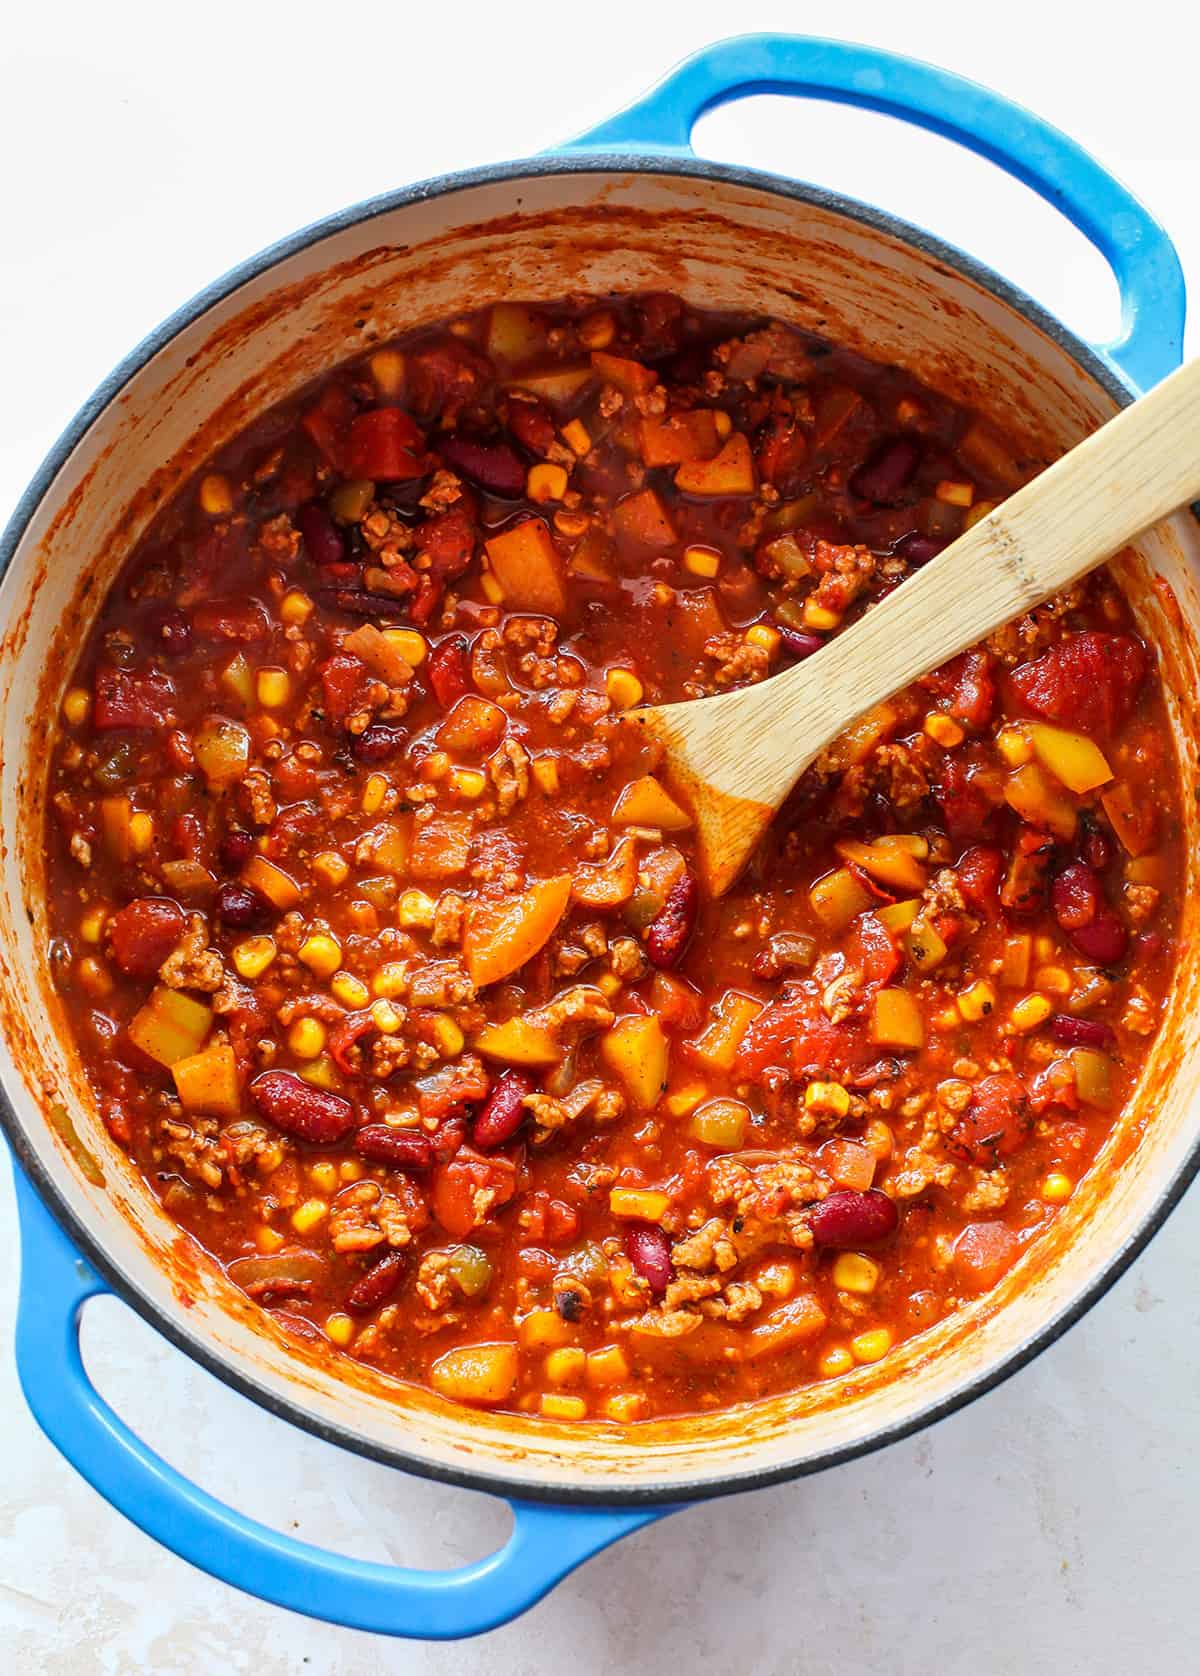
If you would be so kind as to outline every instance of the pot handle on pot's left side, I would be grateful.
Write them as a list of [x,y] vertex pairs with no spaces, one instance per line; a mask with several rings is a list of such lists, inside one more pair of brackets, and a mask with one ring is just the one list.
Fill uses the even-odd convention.
[[514,1529],[505,1546],[479,1562],[444,1572],[427,1572],[346,1558],[288,1537],[224,1505],[179,1474],[130,1430],[93,1387],[80,1357],[79,1324],[83,1303],[109,1288],[80,1257],[14,1162],[22,1238],[22,1277],[16,1333],[16,1355],[21,1384],[36,1420],[52,1442],[106,1500],[164,1546],[218,1579],[290,1610],[357,1629],[398,1636],[448,1640],[482,1633],[522,1613],[585,1559],[671,1508],[623,1510],[513,1502]]
[[1181,362],[1186,289],[1178,256],[1166,232],[1140,201],[1080,145],[1049,123],[998,93],[943,69],[868,45],[801,36],[758,34],[722,40],[687,59],[634,104],[560,149],[598,151],[656,151],[690,155],[692,129],[701,113],[734,99],[767,92],[824,99],[888,114],[948,138],[991,161],[1027,185],[1068,218],[1104,256],[1117,278],[1121,299],[1121,336],[1101,350],[1136,388],[1149,388]]

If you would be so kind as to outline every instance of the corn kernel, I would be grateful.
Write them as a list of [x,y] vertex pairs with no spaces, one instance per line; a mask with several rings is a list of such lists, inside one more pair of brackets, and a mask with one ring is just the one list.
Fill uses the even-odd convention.
[[404,660],[411,668],[417,668],[425,660],[428,650],[427,642],[422,634],[410,628],[395,627],[383,630],[384,637],[397,649]]
[[572,419],[562,430],[563,439],[577,457],[583,457],[590,451],[592,444],[591,437],[582,421],[578,419]]
[[332,1193],[338,1185],[339,1177],[337,1166],[330,1161],[325,1160],[314,1164],[309,1171],[309,1176],[313,1186],[325,1193]]
[[1061,1172],[1052,1172],[1045,1177],[1042,1188],[1042,1196],[1047,1202],[1054,1203],[1065,1202],[1071,1195],[1074,1185],[1070,1177]]
[[544,1370],[547,1378],[554,1384],[565,1385],[575,1383],[584,1376],[586,1361],[586,1354],[580,1347],[570,1346],[550,1350],[545,1359]]
[[778,649],[782,638],[779,631],[768,624],[759,623],[753,625],[746,631],[745,638],[748,644],[754,645],[766,651],[772,657]]
[[603,1413],[607,1419],[620,1423],[630,1423],[642,1418],[646,1411],[647,1403],[644,1394],[640,1392],[628,1392],[626,1393],[615,1393],[607,1398],[603,1405]]
[[285,670],[278,668],[265,668],[258,671],[256,685],[258,704],[268,709],[281,707],[287,703],[290,693],[291,684],[289,675]]
[[609,1210],[614,1217],[658,1222],[668,1209],[670,1202],[669,1196],[664,1192],[656,1190],[610,1188]]
[[239,976],[251,981],[262,975],[276,958],[276,946],[272,937],[263,935],[246,939],[234,946],[232,953],[233,962]]
[[816,632],[833,632],[841,623],[841,613],[831,610],[810,599],[805,601],[802,614],[805,627]]
[[517,1336],[521,1347],[527,1350],[543,1348],[553,1348],[567,1345],[574,1335],[571,1326],[551,1307],[532,1308],[517,1324]]
[[966,513],[964,519],[964,529],[970,529],[996,509],[997,502],[990,500],[984,500],[975,503]]
[[590,350],[604,350],[613,342],[616,331],[616,320],[612,313],[606,310],[601,310],[587,316],[579,322],[578,333],[581,343]]
[[[284,1150],[280,1143],[276,1142],[269,1145],[256,1155],[255,1162],[255,1168],[260,1176],[267,1177],[280,1167],[284,1160]],[[277,1243],[282,1243],[281,1235]]]
[[146,812],[138,811],[129,816],[129,837],[130,847],[134,856],[145,856],[149,851],[153,842],[154,830],[153,817]]
[[1041,933],[1034,939],[1033,950],[1036,959],[1041,963],[1052,961],[1056,954],[1058,946],[1055,940],[1047,934]]
[[306,593],[299,589],[290,589],[281,599],[279,609],[280,617],[284,624],[290,626],[299,626],[306,622],[314,610],[314,602]]
[[254,1233],[254,1242],[257,1249],[261,1254],[270,1255],[279,1250],[286,1242],[285,1237],[276,1230],[265,1224],[260,1224]]
[[1005,763],[1010,767],[1020,767],[1032,761],[1034,753],[1032,743],[1024,732],[1017,726],[1005,726],[999,730],[995,738],[995,746]]
[[209,517],[228,517],[233,511],[234,505],[232,488],[227,478],[220,474],[213,473],[205,476],[200,483],[198,497],[201,508]]
[[342,1348],[348,1347],[355,1335],[356,1325],[352,1317],[341,1313],[335,1313],[328,1317],[325,1324],[326,1333],[332,1342]]
[[673,1116],[678,1117],[689,1115],[705,1098],[708,1092],[707,1086],[701,1083],[693,1083],[685,1086],[667,1097],[666,1102],[667,1111]]
[[80,923],[80,936],[83,941],[92,944],[99,944],[108,918],[108,909],[102,906],[94,906],[85,913]]
[[935,489],[935,497],[946,504],[969,508],[974,500],[974,486],[968,482],[947,479],[939,482]]
[[362,811],[365,815],[372,816],[380,812],[390,787],[389,782],[383,774],[371,773],[365,782],[360,802]]
[[832,1348],[823,1355],[818,1364],[821,1375],[828,1378],[838,1377],[848,1371],[854,1364],[854,1359],[849,1350],[844,1347],[839,1346]]
[[397,1033],[401,1027],[402,1020],[387,998],[372,1002],[371,1013],[373,1022],[380,1033],[388,1035]]
[[314,857],[311,864],[312,868],[324,882],[336,887],[344,883],[350,872],[350,865],[343,856],[335,851],[322,851]]
[[877,1361],[886,1355],[892,1344],[892,1335],[889,1329],[881,1327],[862,1332],[851,1340],[851,1347],[855,1360],[861,1363],[869,1363]]
[[582,1397],[558,1393],[543,1393],[539,1400],[539,1411],[543,1417],[564,1420],[577,1420],[585,1418],[587,1413],[587,1405]]
[[716,577],[720,569],[721,559],[720,554],[710,549],[698,546],[691,546],[686,549],[683,558],[684,568],[694,575],[708,579]]
[[809,1084],[805,1093],[805,1106],[807,1110],[829,1113],[843,1118],[848,1112],[850,1101],[849,1092],[840,1084],[835,1082],[815,1081]]
[[764,1295],[777,1298],[788,1298],[794,1294],[796,1282],[796,1274],[794,1266],[786,1260],[776,1259],[765,1263],[754,1273],[754,1283]]
[[405,380],[405,358],[402,352],[392,349],[381,349],[371,355],[368,364],[372,378],[380,394],[388,398],[395,398],[401,394]]
[[1008,1020],[1010,1028],[1022,1033],[1026,1033],[1037,1028],[1049,1018],[1054,1010],[1052,1003],[1045,996],[1032,992],[1016,1003],[1010,1011]]
[[559,779],[557,762],[553,757],[544,756],[535,758],[532,763],[533,776],[540,790],[546,795],[555,795],[559,788]]
[[996,1005],[996,995],[992,984],[984,980],[979,980],[957,996],[957,1008],[963,1019],[972,1022],[978,1022],[990,1015]]
[[479,770],[460,767],[452,770],[448,782],[451,789],[460,795],[469,799],[478,799],[486,788],[486,776]]
[[436,909],[436,903],[428,894],[418,889],[409,889],[402,893],[397,906],[397,919],[400,926],[406,929],[427,929],[432,926]]
[[453,766],[452,760],[446,751],[434,751],[424,758],[420,765],[421,778],[426,782],[435,783],[445,779],[449,774]]
[[113,986],[112,978],[103,962],[91,956],[84,956],[78,963],[76,970],[80,983],[94,997],[103,997],[111,993]]
[[1061,996],[1069,995],[1074,987],[1072,975],[1066,968],[1050,965],[1039,968],[1035,974],[1035,983],[1039,991]]
[[346,1183],[353,1182],[361,1179],[365,1172],[364,1166],[358,1159],[344,1159],[339,1166],[339,1175],[341,1180]]
[[964,729],[951,717],[941,712],[931,712],[924,720],[924,733],[945,749],[951,749],[962,743],[965,737]]
[[537,504],[546,504],[562,500],[568,488],[568,473],[562,465],[548,462],[541,462],[529,468],[526,481],[526,497]]
[[465,1043],[464,1033],[456,1021],[448,1014],[438,1012],[432,1021],[432,1032],[443,1057],[450,1059],[457,1057],[462,1051]]
[[583,535],[589,527],[591,521],[587,513],[573,512],[561,508],[553,513],[553,524],[558,531],[569,539],[575,539]]
[[341,967],[342,953],[339,943],[333,937],[323,933],[318,933],[307,937],[298,951],[298,958],[319,977],[326,978],[330,977]]
[[640,704],[643,697],[644,689],[641,682],[633,672],[622,668],[611,668],[606,675],[606,691],[610,701],[617,710],[625,710]]
[[64,696],[62,703],[62,715],[69,726],[80,726],[87,718],[91,705],[90,694],[83,688],[71,688]]
[[951,1002],[948,1006],[935,1015],[933,1021],[935,1029],[944,1033],[950,1032],[958,1029],[962,1022],[962,1017],[956,1002]]
[[926,417],[926,411],[922,404],[908,396],[898,402],[896,408],[896,420],[899,425],[906,427],[920,424]]
[[480,589],[488,603],[495,605],[503,604],[505,596],[503,589],[492,571],[484,570],[480,576]]
[[408,967],[402,962],[394,961],[386,963],[377,970],[371,981],[371,989],[375,996],[389,1000],[401,997],[407,992],[409,978]]
[[364,1007],[370,999],[370,992],[363,981],[344,969],[335,974],[330,983],[330,992],[338,1002],[352,1010]]
[[852,1251],[844,1251],[838,1255],[833,1267],[833,1278],[835,1286],[840,1290],[867,1296],[876,1289],[880,1273],[879,1265],[868,1257]]
[[318,1198],[312,1198],[303,1202],[292,1214],[291,1223],[296,1232],[305,1235],[313,1231],[328,1214],[328,1206],[325,1200]]
[[607,1345],[601,1349],[587,1353],[586,1378],[588,1383],[594,1385],[616,1384],[628,1378],[630,1370],[624,1349],[619,1345]]
[[610,1000],[618,994],[623,987],[622,980],[614,973],[609,972],[599,976],[596,981],[596,986],[606,998]]
[[732,417],[726,412],[718,409],[714,411],[714,424],[718,436],[722,441],[731,435],[733,427]]
[[322,1054],[316,1058],[300,1066],[296,1072],[303,1080],[313,1086],[332,1091],[337,1089],[340,1084],[336,1065],[328,1054]]
[[296,1020],[289,1029],[287,1039],[289,1050],[298,1058],[309,1060],[317,1059],[325,1047],[327,1036],[325,1027],[318,1019],[311,1017],[303,1017]]

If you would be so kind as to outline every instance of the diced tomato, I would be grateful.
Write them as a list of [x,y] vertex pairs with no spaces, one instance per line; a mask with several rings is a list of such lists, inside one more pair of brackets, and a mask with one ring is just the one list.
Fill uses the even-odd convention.
[[151,977],[169,956],[183,934],[185,924],[184,913],[173,900],[155,897],[142,897],[134,900],[112,917],[107,928],[114,959],[123,972],[136,977]]
[[664,1026],[684,1033],[699,1029],[705,1016],[705,1003],[699,992],[687,981],[669,972],[657,971],[652,981],[649,1010],[656,1014]]
[[977,838],[985,835],[991,823],[994,805],[961,756],[956,752],[948,756],[942,768],[940,784],[934,788],[934,794],[942,810],[947,832],[952,837],[963,839]]
[[847,947],[847,960],[851,966],[862,970],[867,985],[874,987],[886,985],[900,968],[901,958],[890,933],[879,919],[872,913],[864,913],[859,916],[853,925]]
[[459,339],[450,339],[414,352],[408,358],[406,379],[407,387],[414,409],[426,420],[439,416],[443,418],[451,417],[478,394],[494,375],[491,363],[476,349]]
[[806,433],[791,415],[774,417],[756,449],[756,461],[760,477],[787,495],[792,493],[797,485],[808,455],[808,445]]
[[345,439],[354,411],[353,403],[347,391],[338,384],[328,384],[322,392],[315,406],[303,415],[300,424],[323,456],[340,474],[345,468]]
[[242,644],[254,644],[266,640],[270,633],[270,623],[264,607],[255,599],[222,599],[202,602],[195,607],[192,620],[196,634],[204,638]]
[[427,519],[416,528],[414,535],[416,550],[429,559],[429,574],[444,580],[456,579],[467,569],[473,557],[477,533],[474,498],[465,496],[450,508]]
[[988,918],[994,917],[999,905],[999,888],[1004,864],[1002,852],[995,847],[979,845],[969,848],[958,862],[956,868],[963,896],[968,906]]
[[123,729],[156,729],[174,722],[175,687],[168,675],[153,667],[137,670],[127,670],[101,664],[95,672],[93,723],[96,732]]
[[950,675],[949,708],[951,715],[977,731],[984,729],[990,720],[996,697],[996,685],[990,671],[990,658],[986,652],[975,650],[964,653],[954,660],[947,670]]
[[349,653],[336,653],[321,665],[318,671],[322,685],[326,712],[333,721],[340,724],[363,705],[365,693],[371,678],[368,670],[361,660]]
[[[484,1156],[464,1146],[451,1161],[436,1171],[433,1185],[432,1208],[435,1218],[452,1237],[465,1238],[494,1211],[512,1199],[516,1189],[516,1167],[512,1160],[500,1153]],[[480,1196],[488,1194],[492,1196],[489,1204]]]
[[376,1031],[376,1026],[369,1008],[346,1014],[329,1039],[329,1052],[343,1074],[353,1077],[362,1074],[362,1054],[359,1044],[367,1036]]
[[1025,708],[1040,716],[1092,734],[1110,735],[1128,719],[1147,671],[1148,661],[1144,646],[1134,637],[1091,630],[1068,635],[1032,662],[1017,667],[1009,677],[1012,690]]
[[539,457],[547,457],[556,440],[556,429],[552,417],[540,401],[510,398],[505,409],[508,428],[521,444]]
[[445,1065],[423,1080],[418,1093],[418,1108],[422,1118],[440,1120],[460,1113],[464,1108],[484,1099],[490,1088],[490,1078],[480,1060],[472,1055],[466,1055],[462,1059]]
[[425,471],[423,434],[412,419],[398,407],[375,408],[359,415],[351,422],[345,449],[345,471],[352,478],[386,482],[406,480],[422,476]]
[[735,1062],[737,1074],[752,1078],[759,1076],[770,1066],[787,1066],[790,1062],[792,1045],[797,1033],[813,1016],[814,999],[802,986],[785,984],[778,998],[753,1020],[739,1047]]
[[435,697],[444,710],[449,710],[472,688],[469,667],[469,646],[465,636],[454,634],[441,641],[431,654],[428,667],[428,678]]
[[982,1078],[974,1087],[971,1102],[950,1136],[951,1147],[975,1163],[986,1168],[995,1168],[1000,1159],[1012,1155],[1024,1144],[1032,1131],[1033,1117],[1026,1087],[1018,1077],[1004,1072]]

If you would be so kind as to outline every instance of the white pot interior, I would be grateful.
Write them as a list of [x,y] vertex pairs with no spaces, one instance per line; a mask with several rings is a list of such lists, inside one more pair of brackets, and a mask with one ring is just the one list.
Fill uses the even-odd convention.
[[[0,980],[5,998],[3,1077],[23,1146],[133,1295],[250,1390],[391,1459],[564,1496],[707,1487],[736,1477],[801,1469],[937,1409],[1000,1368],[1074,1308],[1154,1216],[1196,1149],[1195,1091],[1200,1071],[1200,940],[1195,935],[1195,878],[1189,876],[1180,972],[1137,1098],[1054,1229],[991,1295],[869,1368],[808,1391],[720,1415],[626,1428],[468,1413],[343,1360],[339,1374],[286,1341],[179,1232],[107,1139],[84,1087],[48,979],[40,845],[47,725],[95,605],[161,500],[258,411],[367,343],[497,297],[552,298],[569,291],[672,289],[698,304],[761,310],[906,366],[947,393],[989,412],[1033,454],[1049,459],[1113,412],[1115,398],[1068,351],[1015,308],[932,254],[842,212],[740,181],[609,168],[470,183],[391,208],[325,236],[243,283],[163,344],[90,425],[57,473],[26,528],[1,587],[0,726],[10,746],[0,764]],[[1191,518],[1179,517],[1148,535],[1118,569],[1144,630],[1161,649],[1186,784],[1198,771],[1191,725],[1200,606],[1200,541]],[[65,1102],[81,1142],[101,1164],[105,1184],[92,1186],[43,1114],[53,1098]]]

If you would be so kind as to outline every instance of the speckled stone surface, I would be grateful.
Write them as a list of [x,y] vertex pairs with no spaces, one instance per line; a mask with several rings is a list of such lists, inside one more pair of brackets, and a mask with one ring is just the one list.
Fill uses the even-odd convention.
[[[18,1256],[8,1170],[0,1159],[0,1662],[6,1676],[297,1676],[340,1676],[729,1671],[765,1676],[928,1676],[928,1672],[1182,1676],[1196,1668],[1192,1604],[1200,1542],[1196,1453],[1200,1432],[1200,1196],[1195,1192],[1121,1284],[1061,1343],[1007,1385],[928,1433],[819,1478],[687,1511],[626,1541],[585,1566],[522,1620],[464,1647],[393,1642],[308,1622],[213,1582],[140,1535],[81,1482],[38,1432],[19,1394],[11,1353]],[[1190,273],[1200,273],[1193,73],[1197,24],[1160,0],[1143,0],[1134,31],[1095,13],[1083,38],[1065,12],[1015,0],[998,27],[976,8],[939,3],[904,9],[868,0],[836,19],[787,3],[649,8],[626,0],[565,13],[525,4],[456,8],[409,9],[367,0],[352,10],[215,1],[199,12],[116,1],[20,9],[0,38],[0,145],[6,168],[0,311],[0,505],[7,509],[69,413],[142,332],[204,282],[259,245],[340,204],[440,170],[537,150],[609,113],[689,49],[737,28],[828,28],[944,62],[1000,86],[1086,140],[1147,197],[1176,233]],[[419,1482],[333,1450],[277,1422],[188,1363],[117,1302],[89,1308],[84,1347],[99,1385],[131,1423],[206,1488],[281,1529],[356,1556],[441,1568],[484,1554],[504,1540],[508,1513],[493,1499]],[[1019,188],[939,146],[855,114],[788,106],[710,118],[705,149],[870,196],[958,240],[1097,336],[1111,326],[1111,289],[1095,261]]]

